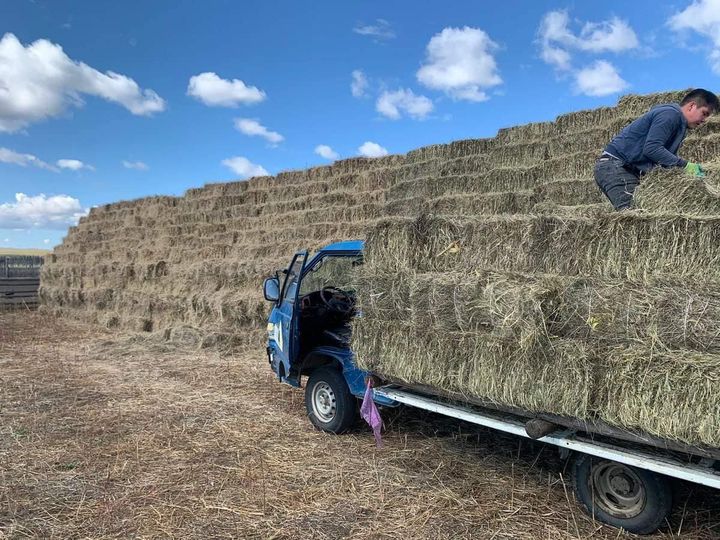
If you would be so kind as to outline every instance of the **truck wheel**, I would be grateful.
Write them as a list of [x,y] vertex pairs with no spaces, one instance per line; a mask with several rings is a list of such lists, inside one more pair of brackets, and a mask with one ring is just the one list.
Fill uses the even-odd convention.
[[343,376],[338,369],[324,367],[316,369],[312,372],[306,385],[305,402],[309,418],[313,425],[320,430],[337,434],[345,432],[353,426],[357,419],[358,412],[357,401],[351,393]]
[[650,471],[643,470],[616,462],[579,453],[574,460],[573,467],[576,494],[589,513],[600,521],[636,534],[650,534],[659,528],[665,521],[672,507],[672,488],[667,478]]

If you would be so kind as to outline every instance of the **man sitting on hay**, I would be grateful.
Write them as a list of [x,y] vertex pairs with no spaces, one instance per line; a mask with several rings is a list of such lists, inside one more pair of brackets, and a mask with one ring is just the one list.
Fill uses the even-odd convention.
[[679,104],[665,104],[656,106],[627,126],[611,140],[596,163],[594,170],[595,181],[601,190],[617,210],[624,210],[632,205],[633,194],[642,176],[658,165],[665,168],[682,167],[689,174],[696,177],[703,177],[704,173],[700,164],[686,161],[676,155],[689,129],[693,129],[704,123],[708,117],[720,110],[720,102],[715,94],[705,89],[696,89],[689,92]]

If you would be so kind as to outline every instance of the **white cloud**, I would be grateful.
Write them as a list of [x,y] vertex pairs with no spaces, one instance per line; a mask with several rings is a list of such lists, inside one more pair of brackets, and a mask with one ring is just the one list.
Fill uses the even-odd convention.
[[709,39],[713,48],[708,55],[708,60],[714,73],[720,75],[720,0],[694,0],[692,4],[683,10],[673,15],[668,21],[668,26],[673,30],[677,32],[688,32],[693,31]]
[[364,157],[375,158],[384,156],[388,155],[388,151],[377,143],[369,141],[365,141],[358,149],[359,154]]
[[56,229],[62,230],[71,225],[76,225],[81,217],[87,215],[89,209],[83,209],[78,199],[65,195],[47,196],[43,194],[35,196],[29,196],[23,193],[16,193],[14,203],[8,203],[0,204],[0,228],[25,230],[31,228]]
[[137,170],[141,171],[145,171],[149,169],[148,165],[143,162],[139,161],[131,162],[123,159],[122,163],[125,168]]
[[9,149],[8,148],[0,147],[0,162],[4,163],[13,164],[25,167],[25,166],[30,165],[55,172],[58,172],[58,169],[41,160],[35,156],[30,154],[22,154]]
[[427,87],[444,91],[453,98],[472,101],[482,101],[489,99],[484,90],[502,83],[493,54],[498,47],[482,29],[465,27],[461,28],[446,28],[431,38],[427,46],[425,63],[416,74],[418,81]]
[[82,162],[82,161],[74,159],[59,159],[56,163],[59,168],[64,169],[68,169],[76,171],[78,170],[85,169],[93,171],[95,170],[93,166]]
[[568,11],[556,10],[547,13],[542,19],[538,33],[538,39],[541,49],[541,58],[547,63],[562,71],[567,71],[571,69],[571,55],[570,50],[574,50],[592,53],[599,53],[610,52],[617,53],[637,48],[639,44],[637,36],[628,23],[616,17],[600,22],[585,22],[577,35],[572,32],[569,27],[570,23]]
[[392,29],[390,24],[386,19],[376,19],[375,24],[365,25],[359,25],[353,28],[353,32],[362,35],[370,36],[378,40],[388,40],[396,37],[394,32]]
[[386,117],[393,119],[397,119],[401,118],[401,111],[416,119],[424,119],[433,109],[433,102],[428,98],[424,96],[417,96],[409,89],[399,89],[393,92],[384,91],[379,97],[376,103],[376,110]]
[[50,239],[44,239],[43,242],[44,244],[48,244],[50,243]]
[[628,23],[616,17],[614,17],[608,21],[604,21],[597,23],[586,23],[582,28],[578,42],[579,48],[583,50],[597,53],[606,52],[621,52],[639,47],[639,41],[634,31]]
[[236,174],[243,178],[248,178],[256,176],[268,176],[269,174],[265,168],[259,165],[254,164],[244,157],[237,156],[235,157],[229,158],[222,161],[222,164],[231,169]]
[[247,86],[243,81],[238,79],[226,80],[221,78],[213,72],[204,72],[190,78],[187,90],[187,95],[191,96],[210,106],[236,107],[241,104],[249,105],[263,101],[266,97],[265,92],[253,86]]
[[571,55],[564,49],[547,45],[543,45],[541,52],[541,59],[547,63],[562,71],[566,71],[571,69]]
[[153,90],[140,88],[134,80],[124,75],[109,71],[103,73],[83,63],[69,58],[64,52],[61,46],[44,39],[38,40],[25,47],[12,33],[6,33],[0,41],[0,131],[11,132],[21,129],[34,122],[59,115],[70,106],[82,106],[82,94],[98,97],[121,105],[136,115],[148,115],[165,110],[165,101]]
[[357,98],[363,97],[365,95],[368,85],[368,81],[363,71],[359,70],[354,70],[352,73],[351,91],[353,96]]
[[579,92],[589,96],[603,96],[620,92],[629,87],[628,83],[622,79],[613,65],[606,61],[602,60],[596,62],[589,67],[581,70],[576,74],[576,87]]
[[315,147],[314,153],[326,159],[331,160],[335,160],[339,158],[339,154],[333,150],[330,146],[326,145],[319,145]]
[[270,131],[256,120],[243,118],[236,118],[234,121],[235,128],[239,131],[250,136],[259,136],[264,138],[273,145],[276,145],[284,140],[284,137],[280,134],[274,131]]
[[571,57],[567,50],[554,44],[560,44],[565,45],[574,42],[575,38],[570,32],[568,28],[569,17],[567,11],[558,10],[549,12],[542,19],[538,33],[538,40],[541,46],[541,58],[547,63],[561,70],[569,70],[571,67]]

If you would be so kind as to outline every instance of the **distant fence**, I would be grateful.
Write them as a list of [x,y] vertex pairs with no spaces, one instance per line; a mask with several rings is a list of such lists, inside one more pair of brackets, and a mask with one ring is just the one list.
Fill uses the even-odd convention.
[[38,304],[38,292],[40,280],[40,271],[44,258],[36,256],[0,256],[0,310],[19,308],[34,309]]
[[0,255],[0,279],[5,278],[39,278],[41,267],[43,263],[43,257],[37,256]]

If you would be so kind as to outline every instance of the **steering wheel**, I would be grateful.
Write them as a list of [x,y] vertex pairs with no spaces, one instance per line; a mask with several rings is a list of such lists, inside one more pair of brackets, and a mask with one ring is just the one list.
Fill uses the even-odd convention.
[[319,291],[319,295],[322,302],[327,308],[340,314],[345,315],[349,314],[354,309],[354,303],[352,297],[345,291],[337,287],[331,286],[326,286]]

